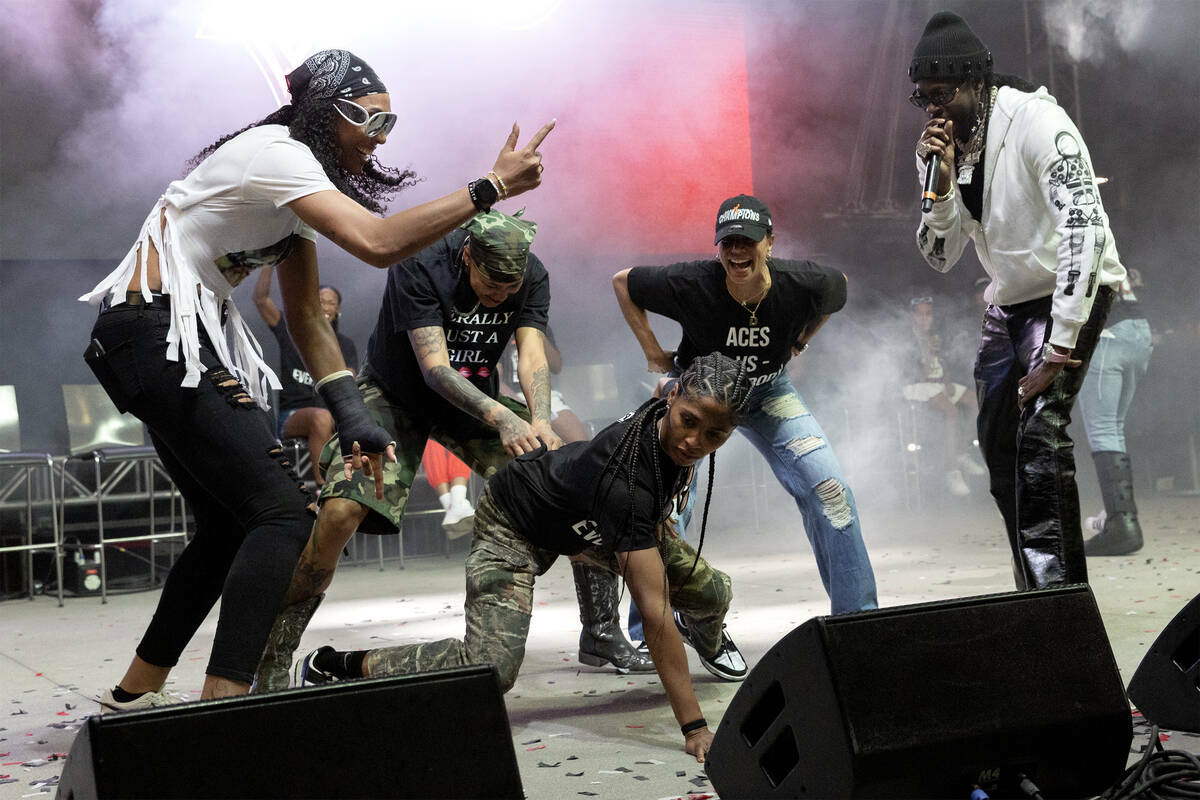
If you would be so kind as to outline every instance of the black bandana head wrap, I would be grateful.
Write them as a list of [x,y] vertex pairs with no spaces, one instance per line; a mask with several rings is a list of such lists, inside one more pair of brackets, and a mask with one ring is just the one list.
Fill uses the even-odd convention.
[[286,76],[287,85],[294,105],[305,99],[354,98],[377,93],[386,93],[387,89],[370,66],[347,50],[323,50],[309,57],[298,67]]

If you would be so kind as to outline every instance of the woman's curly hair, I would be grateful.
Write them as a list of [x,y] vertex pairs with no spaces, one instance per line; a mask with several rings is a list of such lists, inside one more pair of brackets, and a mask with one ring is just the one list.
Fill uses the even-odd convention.
[[268,124],[287,125],[291,137],[307,146],[321,165],[326,175],[337,189],[371,211],[382,214],[392,196],[407,187],[414,185],[419,179],[415,172],[383,166],[374,155],[369,159],[361,174],[350,173],[339,165],[340,150],[334,134],[335,114],[332,98],[316,99],[305,97],[295,104],[287,104],[263,119],[224,136],[203,149],[186,163],[189,172],[226,142],[249,129]]

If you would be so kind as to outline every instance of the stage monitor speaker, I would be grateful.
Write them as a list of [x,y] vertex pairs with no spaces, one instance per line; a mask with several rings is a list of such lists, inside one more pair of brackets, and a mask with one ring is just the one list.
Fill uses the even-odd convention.
[[371,679],[91,717],[77,735],[64,768],[57,796],[63,800],[123,798],[494,798],[521,800],[523,796],[507,715],[493,666],[480,665],[422,674]]
[[1147,720],[1161,727],[1181,731],[1200,733],[1200,595],[1197,595],[1179,612],[1158,637],[1137,668],[1129,685],[1128,693],[1131,699]]
[[727,708],[706,761],[707,774],[723,800],[757,798],[968,797],[976,784],[994,796],[1016,796],[1017,775],[1028,776],[1047,797],[1096,795],[1123,775],[1132,738],[1131,713],[1094,598],[1086,585],[973,597],[811,619],[784,637],[761,658]]

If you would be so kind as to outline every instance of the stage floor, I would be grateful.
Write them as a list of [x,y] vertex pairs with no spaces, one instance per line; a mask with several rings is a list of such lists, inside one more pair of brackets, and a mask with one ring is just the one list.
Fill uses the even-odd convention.
[[[627,676],[580,666],[575,659],[579,626],[571,572],[564,558],[538,583],[526,661],[516,686],[506,697],[524,789],[529,800],[560,800],[565,797],[668,798],[711,789],[702,767],[682,751],[682,739],[655,676]],[[53,756],[68,752],[80,719],[98,709],[92,698],[120,677],[157,600],[157,591],[115,596],[102,606],[98,597],[69,598],[61,610],[51,596],[0,602],[0,776],[0,800],[12,800],[50,792],[63,764]],[[1011,569],[998,514],[978,491],[968,502],[920,513],[860,505],[882,605],[890,606],[1011,590]],[[828,612],[827,601],[793,507],[772,487],[760,501],[757,532],[743,527],[751,515],[718,494],[704,552],[711,561],[733,577],[735,597],[727,625],[752,666],[779,638],[809,618]],[[1200,589],[1200,498],[1143,495],[1140,499],[1147,546],[1134,556],[1090,559],[1091,580],[1122,677],[1126,684],[1157,634]],[[462,554],[409,560],[403,570],[394,565],[344,567],[303,640],[302,652],[330,642],[346,650],[462,634]],[[215,621],[211,616],[184,656],[167,688],[198,697]],[[717,723],[739,686],[710,677],[689,650],[696,690],[709,725]],[[1200,754],[1200,736],[1175,733],[1164,746]],[[250,754],[235,764],[212,764],[212,770],[234,772],[256,767]],[[1136,728],[1131,757],[1146,745],[1145,727]],[[420,747],[421,722],[414,721],[409,746]],[[364,720],[362,735],[370,736],[370,720]]]

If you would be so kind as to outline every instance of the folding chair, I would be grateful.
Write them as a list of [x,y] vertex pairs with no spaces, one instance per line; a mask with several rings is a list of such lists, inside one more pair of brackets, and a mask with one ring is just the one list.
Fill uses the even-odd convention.
[[[20,445],[19,419],[14,386],[4,384],[0,389],[0,476],[0,509],[24,508],[26,533],[24,544],[0,546],[0,553],[13,552],[26,552],[26,576],[30,600],[34,600],[34,552],[40,550],[53,550],[57,577],[58,605],[63,606],[63,589],[61,535],[53,481],[54,461],[51,453],[23,452]],[[48,543],[34,543],[34,512],[35,506],[49,508],[52,530],[52,541]],[[23,484],[25,488],[25,503],[8,500]],[[35,501],[35,483],[38,495]]]
[[[96,546],[99,560],[101,600],[107,602],[107,548],[133,542],[150,541],[149,580],[154,586],[157,570],[156,543],[165,539],[187,539],[186,514],[182,498],[159,460],[153,447],[146,445],[143,426],[135,417],[119,413],[99,384],[62,386],[67,419],[70,456],[62,461],[60,473],[63,517],[59,527],[65,530],[66,487],[69,479],[79,501],[94,503],[98,540]],[[114,538],[106,535],[104,511],[106,503],[144,501],[149,504],[149,533]],[[168,481],[169,517],[168,530],[158,532],[155,501],[160,495],[155,486],[156,475]],[[94,486],[88,486],[68,472],[71,461],[88,461],[93,462]],[[132,491],[120,491],[131,479],[134,484]],[[176,498],[179,502],[178,531],[176,519]]]

